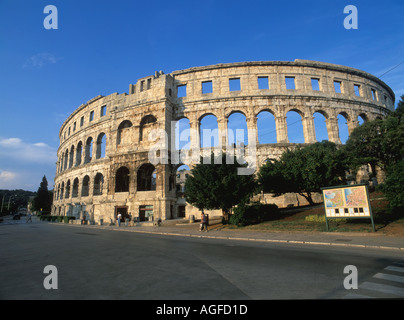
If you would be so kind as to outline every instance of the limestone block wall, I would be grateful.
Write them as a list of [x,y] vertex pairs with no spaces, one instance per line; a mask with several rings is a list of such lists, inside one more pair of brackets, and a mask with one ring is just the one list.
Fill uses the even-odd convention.
[[[53,214],[86,216],[94,221],[115,219],[117,211],[144,220],[160,218],[164,220],[178,217],[181,203],[175,187],[176,170],[180,164],[171,162],[153,163],[149,154],[162,138],[170,147],[173,137],[173,122],[184,119],[189,121],[191,147],[201,147],[200,128],[202,119],[207,115],[213,115],[217,120],[219,146],[225,149],[229,144],[228,122],[231,115],[238,112],[244,115],[248,132],[248,146],[255,146],[254,153],[258,169],[268,158],[277,158],[288,148],[295,146],[289,142],[286,114],[293,109],[301,116],[303,129],[304,143],[316,143],[313,114],[317,112],[324,114],[329,141],[341,144],[337,118],[340,114],[346,119],[349,133],[358,125],[358,115],[366,121],[385,116],[394,109],[394,93],[384,82],[372,75],[363,71],[343,66],[313,61],[297,60],[291,62],[275,61],[229,63],[181,70],[166,74],[160,71],[151,76],[141,78],[134,84],[130,84],[128,93],[114,93],[107,96],[98,96],[79,106],[66,120],[61,127],[59,134],[60,143],[56,168]],[[270,112],[275,118],[276,143],[260,144],[257,137],[257,116],[264,111]],[[295,197],[288,195],[275,201],[281,206],[302,203]],[[196,209],[187,204],[185,219],[191,214],[198,216]],[[168,160],[173,159],[173,150],[161,150]],[[165,132],[165,137],[152,133]],[[270,201],[266,195],[264,201]],[[220,214],[219,210],[211,214]]]

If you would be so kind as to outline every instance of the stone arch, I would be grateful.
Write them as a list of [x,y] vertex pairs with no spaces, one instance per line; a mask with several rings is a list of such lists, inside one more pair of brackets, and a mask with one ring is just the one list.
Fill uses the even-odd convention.
[[175,146],[177,150],[186,149],[190,149],[191,138],[190,125],[190,121],[187,117],[183,116],[176,120],[175,127]]
[[329,140],[329,136],[327,127],[328,115],[327,113],[321,110],[316,110],[313,114],[313,119],[315,135],[316,141],[320,142],[324,140]]
[[363,113],[359,113],[357,117],[358,124],[361,125],[365,122],[369,121],[369,116],[368,118],[367,114]]
[[98,135],[97,140],[96,158],[97,159],[103,158],[105,157],[106,147],[106,134],[103,132]]
[[62,181],[61,187],[60,192],[61,190],[60,195],[60,199],[64,199],[64,181]]
[[77,145],[76,152],[76,159],[75,166],[79,166],[80,165],[82,160],[83,144],[80,140]]
[[152,126],[156,124],[157,122],[157,118],[150,114],[148,114],[141,119],[139,130],[139,141],[143,141],[143,140],[147,139],[148,135],[152,129]]
[[[217,117],[213,114],[207,113],[199,118],[199,131],[200,147],[204,148],[205,147],[215,147],[219,145],[219,130]],[[211,142],[213,138],[213,143]]]
[[73,144],[70,149],[69,158],[69,163],[68,167],[71,168],[73,167],[74,161],[74,153],[75,149]]
[[263,109],[256,115],[257,119],[257,127],[258,143],[262,144],[269,143],[277,143],[276,125],[275,116],[274,112],[269,109]]
[[350,120],[349,115],[345,112],[341,112],[337,115],[338,127],[338,131],[340,142],[343,144],[345,144],[349,137],[349,133],[348,122]]
[[79,179],[76,177],[73,182],[72,191],[72,198],[78,197],[79,183]]
[[68,163],[69,151],[67,148],[64,154],[64,158],[63,163],[64,165],[63,170],[66,170],[68,167]]
[[291,143],[304,143],[305,141],[304,133],[303,128],[303,124],[304,114],[301,110],[292,108],[286,112],[286,119],[287,127],[288,141]]
[[87,175],[85,175],[82,181],[82,189],[81,196],[84,197],[89,196],[90,181],[90,177]]
[[102,195],[103,191],[104,177],[102,174],[102,173],[99,172],[95,175],[94,179],[93,188],[93,195]]
[[146,163],[142,165],[141,165],[137,171],[137,191],[155,191],[156,189],[156,171],[155,167],[151,164],[150,163]]
[[237,145],[241,143],[244,145],[248,145],[248,137],[247,118],[244,112],[236,110],[230,113],[227,118],[227,142],[230,146],[231,144]]
[[130,140],[129,131],[132,126],[132,122],[129,120],[124,120],[119,124],[117,132],[117,145],[129,143]]
[[70,190],[71,186],[70,179],[68,179],[66,183],[65,198],[66,199],[70,198]]
[[116,172],[115,177],[115,192],[129,192],[129,186],[130,178],[129,180],[130,173],[129,169],[125,166],[121,166]]
[[93,139],[92,137],[88,137],[86,141],[85,150],[85,158],[84,163],[88,163],[91,162],[93,154]]

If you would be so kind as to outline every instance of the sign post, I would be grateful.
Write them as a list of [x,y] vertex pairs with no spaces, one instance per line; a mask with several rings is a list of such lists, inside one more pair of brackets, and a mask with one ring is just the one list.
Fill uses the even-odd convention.
[[368,189],[366,184],[356,184],[358,185],[340,186],[322,188],[323,198],[324,204],[326,225],[327,231],[329,230],[328,223],[328,219],[347,218],[370,218],[371,220],[373,231],[375,231],[373,216],[370,204]]

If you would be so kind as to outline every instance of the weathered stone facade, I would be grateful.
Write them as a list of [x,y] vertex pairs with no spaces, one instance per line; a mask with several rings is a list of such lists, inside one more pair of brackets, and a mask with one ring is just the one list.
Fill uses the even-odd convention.
[[[149,133],[158,128],[167,133],[167,143],[171,145],[172,122],[184,118],[189,120],[191,146],[200,146],[200,120],[207,114],[216,116],[221,147],[228,145],[227,120],[235,111],[245,115],[248,131],[248,145],[256,145],[255,151],[257,168],[268,158],[278,158],[286,148],[293,146],[288,140],[286,117],[287,111],[294,110],[302,116],[304,143],[317,142],[312,115],[317,111],[325,116],[329,141],[340,143],[337,118],[340,114],[345,117],[350,133],[358,124],[358,115],[367,120],[383,117],[394,109],[394,93],[384,82],[372,75],[356,69],[332,64],[302,60],[291,62],[272,61],[266,62],[248,62],[197,67],[165,74],[157,72],[152,76],[142,78],[129,86],[129,94],[114,93],[107,96],[98,96],[77,108],[63,124],[59,132],[60,142],[55,180],[53,214],[81,216],[84,212],[94,222],[114,220],[118,211],[146,221],[149,215],[165,220],[183,216],[182,201],[176,190],[176,170],[180,164],[151,163],[149,153],[158,140],[149,141]],[[256,135],[249,133],[257,130],[257,115],[263,111],[269,111],[275,118],[277,143],[260,145]],[[272,201],[266,197],[266,202],[274,202],[281,206],[300,201],[295,195],[287,195],[281,200]],[[185,213],[186,218],[198,212],[188,204]],[[295,89],[287,89],[284,77],[292,79]],[[258,78],[266,80],[269,86],[263,89],[258,87]],[[240,87],[233,91],[229,85],[229,79],[237,81]],[[312,80],[317,81],[319,88],[313,91]],[[202,87],[209,84],[209,90],[205,93]],[[173,156],[169,150],[166,156],[169,160]]]

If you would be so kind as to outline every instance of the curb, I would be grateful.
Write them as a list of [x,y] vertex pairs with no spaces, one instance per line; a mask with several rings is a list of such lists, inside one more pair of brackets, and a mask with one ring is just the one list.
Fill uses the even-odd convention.
[[47,223],[54,225],[60,225],[76,227],[84,227],[88,229],[95,229],[117,231],[130,232],[148,234],[155,234],[167,236],[174,236],[196,238],[202,238],[224,240],[248,241],[257,242],[272,243],[293,244],[314,245],[329,246],[344,247],[361,248],[374,249],[391,250],[400,252],[404,252],[404,247],[394,247],[379,245],[373,245],[351,244],[344,243],[324,242],[315,241],[293,240],[267,239],[253,238],[243,237],[221,236],[201,235],[186,233],[185,234],[172,232],[165,232],[153,231],[141,230],[125,229],[123,228],[119,229],[115,227],[112,228],[95,226],[69,224]]

